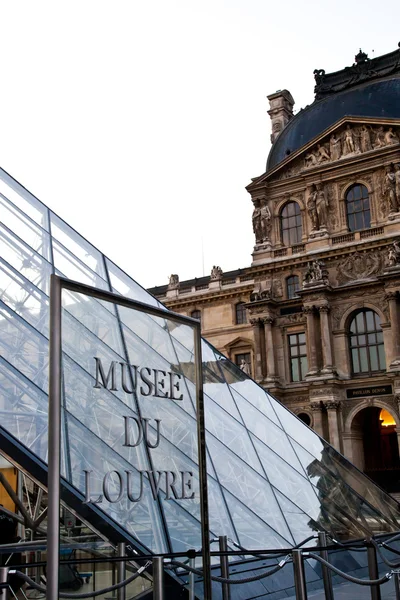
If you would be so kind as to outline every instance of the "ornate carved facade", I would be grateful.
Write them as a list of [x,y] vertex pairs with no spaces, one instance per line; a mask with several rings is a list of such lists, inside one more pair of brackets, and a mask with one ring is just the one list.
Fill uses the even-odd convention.
[[[214,267],[209,277],[180,282],[175,274],[168,285],[150,290],[172,310],[201,318],[203,334],[215,346],[278,398],[354,462],[392,492],[400,492],[400,464],[396,436],[400,436],[400,321],[399,310],[400,272],[400,49],[371,61],[361,52],[353,66],[333,74],[316,70],[316,101],[293,116],[293,98],[287,90],[270,96],[273,143],[265,172],[247,187],[254,207],[252,221],[255,240],[251,265],[238,271],[223,273],[221,267]],[[380,459],[371,457],[366,449],[366,435],[375,438]],[[372,88],[377,93],[382,105],[368,104]],[[388,412],[393,422],[385,424],[382,409]],[[387,471],[394,472],[397,483],[388,480]]]

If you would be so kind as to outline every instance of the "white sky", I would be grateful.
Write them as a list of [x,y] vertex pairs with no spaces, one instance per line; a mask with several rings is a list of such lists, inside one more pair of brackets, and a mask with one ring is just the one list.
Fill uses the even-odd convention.
[[351,65],[360,46],[371,57],[395,50],[400,39],[398,0],[309,1],[235,0],[50,0],[0,0],[0,165],[145,287],[166,284],[170,273],[178,273],[181,280],[203,275],[202,243],[205,275],[215,263],[225,271],[250,265],[254,240],[251,223],[252,203],[245,189],[251,178],[263,174],[269,147],[270,128],[266,95],[287,87],[296,101],[295,110],[313,102],[313,69],[322,68],[329,72]]

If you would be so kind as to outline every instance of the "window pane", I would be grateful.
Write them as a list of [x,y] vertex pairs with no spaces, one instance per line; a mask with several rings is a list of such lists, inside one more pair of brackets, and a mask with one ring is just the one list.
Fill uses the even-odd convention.
[[368,372],[369,370],[368,360],[367,355],[367,349],[365,348],[360,348],[359,351],[359,355],[361,367],[361,372]]
[[374,371],[380,370],[379,369],[378,356],[377,347],[373,346],[369,348],[370,356],[371,370]]
[[292,367],[292,381],[298,381],[300,380],[299,375],[298,363],[297,359],[292,359],[291,363]]
[[360,371],[360,366],[358,356],[358,351],[359,350],[356,349],[352,350],[353,371],[355,373],[359,373]]
[[386,368],[386,364],[384,348],[383,344],[379,346],[378,347],[379,358],[380,368],[382,370]]
[[304,379],[306,374],[308,371],[308,363],[306,355],[300,358],[301,366],[301,377],[302,381]]

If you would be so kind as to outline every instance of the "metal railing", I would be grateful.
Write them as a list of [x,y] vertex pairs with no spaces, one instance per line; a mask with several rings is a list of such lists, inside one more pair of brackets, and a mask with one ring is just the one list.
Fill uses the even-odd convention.
[[[219,542],[219,550],[210,552],[210,557],[219,557],[220,576],[211,574],[211,580],[221,584],[222,600],[231,600],[231,585],[241,585],[265,579],[292,564],[296,600],[307,600],[307,582],[304,565],[307,558],[320,563],[325,600],[334,600],[335,596],[332,580],[332,573],[353,584],[370,587],[371,600],[381,600],[381,586],[393,578],[396,596],[396,600],[400,600],[400,550],[391,544],[400,540],[400,533],[387,540],[370,538],[350,543],[341,543],[323,532],[308,537],[295,547],[284,549],[251,550],[244,548],[224,535],[210,542]],[[115,563],[117,568],[117,581],[102,589],[75,593],[59,591],[59,598],[79,599],[94,598],[112,592],[117,592],[117,600],[126,600],[126,587],[147,571],[153,576],[153,600],[166,600],[165,589],[165,571],[172,571],[187,590],[189,600],[196,600],[195,586],[204,580],[204,571],[200,568],[196,568],[196,558],[201,558],[202,550],[189,550],[185,552],[160,555],[126,556],[125,544],[121,543],[117,547],[118,555],[94,558],[73,558],[66,560],[60,560],[60,565],[83,565],[89,563]],[[46,593],[46,586],[32,578],[23,571],[33,567],[37,569],[46,566],[47,562],[43,561],[0,568],[0,600],[8,600],[10,594],[17,598],[8,582],[10,576],[17,577],[39,592]],[[367,552],[368,578],[363,579],[345,572],[333,564],[329,559],[329,553],[338,551]],[[234,578],[230,577],[229,557],[236,557],[244,560],[275,559],[275,564],[261,567],[258,573],[249,577],[238,577],[237,570]],[[21,550],[21,544],[9,544],[0,547],[1,553]],[[378,557],[389,570],[384,575],[379,576]],[[389,560],[386,555],[387,550],[397,556],[397,560]],[[317,539],[317,545],[312,547],[303,547],[313,539]],[[34,548],[35,542],[25,546]],[[127,578],[127,565],[131,573]],[[230,551],[229,545],[238,548]]]

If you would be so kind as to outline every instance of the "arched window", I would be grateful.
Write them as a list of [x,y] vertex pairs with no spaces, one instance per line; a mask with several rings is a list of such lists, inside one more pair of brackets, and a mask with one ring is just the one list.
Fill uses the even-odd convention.
[[297,291],[300,289],[299,278],[298,276],[291,276],[286,279],[286,284],[287,298],[289,299],[297,297]]
[[356,231],[370,228],[371,219],[370,214],[370,205],[368,191],[364,185],[359,184],[355,184],[347,191],[345,200],[346,204],[346,208],[347,220],[349,231]]
[[383,335],[379,315],[370,309],[365,309],[358,312],[353,318],[350,323],[349,330],[349,340],[353,374],[366,374],[384,370],[386,369]]
[[201,322],[201,311],[197,309],[192,311],[190,316],[194,319],[196,319]]
[[302,242],[302,226],[301,215],[299,205],[295,202],[288,202],[283,208],[281,212],[281,235],[282,243],[286,246],[291,246]]
[[244,302],[239,302],[241,303],[236,304],[235,311],[235,316],[236,324],[243,324],[247,323],[247,313]]

